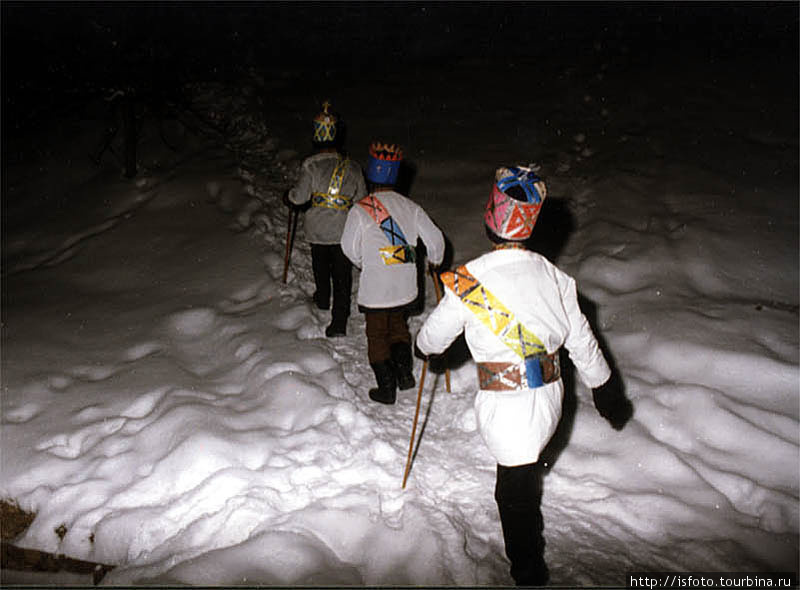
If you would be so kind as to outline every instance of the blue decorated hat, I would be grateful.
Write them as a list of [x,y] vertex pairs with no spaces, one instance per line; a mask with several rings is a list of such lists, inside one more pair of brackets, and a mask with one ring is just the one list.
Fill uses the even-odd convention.
[[403,152],[401,148],[394,144],[387,144],[374,142],[370,145],[369,156],[366,173],[367,179],[374,184],[391,185],[395,184],[397,179],[401,162],[403,158]]

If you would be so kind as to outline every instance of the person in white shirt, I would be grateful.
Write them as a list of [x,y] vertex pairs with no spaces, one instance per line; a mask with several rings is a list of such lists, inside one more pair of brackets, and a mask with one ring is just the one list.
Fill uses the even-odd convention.
[[439,266],[444,258],[445,244],[443,234],[420,206],[394,189],[403,157],[402,149],[395,145],[374,142],[370,147],[369,160],[366,173],[371,192],[353,206],[348,214],[341,240],[342,251],[361,272],[357,300],[359,308],[365,315],[369,362],[375,374],[377,386],[369,391],[369,397],[374,401],[386,404],[395,404],[397,388],[406,389],[414,387],[415,381],[412,372],[411,338],[407,323],[408,306],[418,297],[416,247],[419,238],[424,243],[431,266]]
[[326,337],[346,336],[346,327],[350,312],[352,284],[352,270],[350,262],[341,250],[340,240],[348,212],[355,201],[366,195],[366,187],[362,170],[357,161],[346,158],[341,151],[341,135],[337,133],[338,119],[330,110],[330,103],[326,101],[321,112],[315,117],[313,143],[316,153],[303,160],[297,185],[288,192],[288,201],[296,207],[308,207],[304,221],[305,237],[311,243],[312,268],[315,284],[313,299],[317,307],[324,310],[331,308],[331,293],[333,297],[331,324],[325,329]]
[[543,585],[549,576],[544,557],[543,523],[540,507],[543,474],[539,456],[554,432],[561,416],[564,389],[560,374],[559,349],[566,348],[582,382],[593,391],[599,412],[620,429],[630,411],[616,373],[615,378],[578,303],[575,281],[542,256],[526,249],[523,242],[529,238],[546,195],[546,184],[528,167],[506,167],[498,169],[484,216],[487,235],[495,244],[493,250],[442,276],[446,288],[444,296],[425,321],[416,338],[417,354],[423,358],[444,352],[462,331],[478,370],[479,389],[474,402],[479,432],[497,462],[495,497],[498,507],[512,576],[518,585]]

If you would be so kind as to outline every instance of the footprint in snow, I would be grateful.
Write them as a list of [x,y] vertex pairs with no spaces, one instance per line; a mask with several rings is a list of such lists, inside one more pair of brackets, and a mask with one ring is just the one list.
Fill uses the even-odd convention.
[[156,342],[146,342],[130,347],[125,353],[125,361],[132,362],[140,360],[146,357],[157,353],[161,350],[161,346]]
[[216,325],[217,321],[217,314],[212,308],[198,308],[180,312],[174,313],[169,317],[168,324],[171,332],[173,336],[183,339],[193,339],[208,333],[212,331]]
[[40,408],[39,404],[30,402],[4,412],[3,419],[2,421],[6,423],[24,423],[30,420],[39,414]]
[[73,377],[86,381],[93,382],[103,381],[111,376],[117,371],[117,367],[110,365],[99,365],[95,366],[85,365],[80,365],[75,367],[71,371]]
[[70,434],[62,433],[48,439],[35,446],[36,450],[44,451],[61,458],[75,459],[107,437],[112,435],[122,428],[127,421],[124,417],[114,419],[106,419],[89,425]]

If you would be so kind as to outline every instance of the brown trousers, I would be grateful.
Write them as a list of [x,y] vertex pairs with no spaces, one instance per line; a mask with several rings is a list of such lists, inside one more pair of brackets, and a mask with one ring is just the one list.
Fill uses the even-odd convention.
[[392,309],[388,310],[364,310],[366,322],[366,332],[368,347],[368,359],[371,364],[387,361],[391,358],[391,344],[396,343],[404,343],[410,345],[411,339],[407,323],[405,309]]

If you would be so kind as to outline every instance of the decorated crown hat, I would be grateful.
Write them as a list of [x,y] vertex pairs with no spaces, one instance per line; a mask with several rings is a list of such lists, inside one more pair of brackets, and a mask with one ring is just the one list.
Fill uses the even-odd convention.
[[370,146],[368,163],[366,173],[367,179],[371,182],[377,184],[393,185],[397,180],[400,164],[403,158],[403,152],[401,148],[395,144],[390,144],[378,142],[373,142]]
[[336,138],[337,126],[337,117],[330,112],[331,102],[326,100],[322,105],[322,111],[313,119],[314,129],[314,133],[313,142],[319,144],[333,144]]
[[526,240],[531,234],[547,192],[546,185],[530,167],[515,166],[498,168],[495,175],[495,182],[485,210],[484,221],[487,227],[496,235],[502,239],[512,241]]

